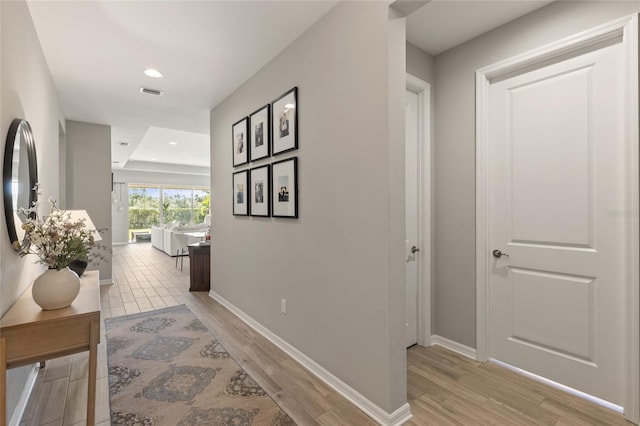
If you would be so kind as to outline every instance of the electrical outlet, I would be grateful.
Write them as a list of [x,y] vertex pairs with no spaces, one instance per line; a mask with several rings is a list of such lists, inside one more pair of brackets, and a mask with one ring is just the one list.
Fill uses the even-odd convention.
[[286,299],[282,298],[281,301],[281,313],[286,315],[287,311],[287,303]]

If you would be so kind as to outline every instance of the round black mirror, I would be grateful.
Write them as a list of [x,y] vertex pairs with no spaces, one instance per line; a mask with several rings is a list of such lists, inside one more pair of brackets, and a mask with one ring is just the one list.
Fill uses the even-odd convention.
[[35,217],[35,211],[26,211],[33,206],[37,200],[37,161],[34,141],[30,125],[25,119],[14,119],[9,128],[5,147],[3,171],[4,197],[4,206],[7,228],[11,244],[16,250],[20,250],[25,244],[25,234],[21,226],[28,217]]

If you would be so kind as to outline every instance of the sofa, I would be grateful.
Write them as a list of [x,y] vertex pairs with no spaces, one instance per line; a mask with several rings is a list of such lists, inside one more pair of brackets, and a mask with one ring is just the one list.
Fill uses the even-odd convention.
[[186,233],[199,232],[206,232],[209,226],[205,223],[194,225],[182,225],[175,223],[170,223],[163,226],[152,226],[151,235],[151,240],[152,246],[162,251],[171,256],[177,256],[182,248],[186,248],[188,244],[198,242],[200,239],[186,235]]

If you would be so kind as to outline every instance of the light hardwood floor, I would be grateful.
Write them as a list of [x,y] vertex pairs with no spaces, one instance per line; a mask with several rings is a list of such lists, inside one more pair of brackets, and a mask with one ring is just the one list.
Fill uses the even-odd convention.
[[[367,416],[220,305],[201,292],[188,293],[189,274],[188,259],[185,258],[184,269],[175,268],[175,259],[151,247],[148,242],[114,247],[113,285],[102,286],[102,319],[185,303],[217,337],[235,359],[299,425],[376,425]],[[631,425],[618,414],[533,381],[489,363],[480,364],[439,347],[424,348],[414,347],[408,350],[408,397],[414,416],[409,425]],[[78,354],[47,362],[45,369],[41,370],[21,425],[84,425],[86,406],[87,354]],[[99,426],[109,426],[108,382],[104,328],[99,347],[96,422]]]
[[528,426],[549,425],[567,426],[590,425],[612,426],[616,425],[633,426],[622,415],[574,396],[535,381],[491,363],[479,363],[437,346],[423,348],[415,346],[408,350],[408,398],[414,417],[408,425],[524,425]]

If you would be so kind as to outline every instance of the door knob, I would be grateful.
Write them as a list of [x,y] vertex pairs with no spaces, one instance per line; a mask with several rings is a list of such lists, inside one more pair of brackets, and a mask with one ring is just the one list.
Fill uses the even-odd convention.
[[415,246],[412,246],[410,250],[413,255],[415,253],[421,250],[418,248],[414,245]]
[[493,249],[492,255],[497,258],[499,258],[503,256],[509,257],[510,256],[506,253],[499,251],[501,250],[496,249],[494,251]]

